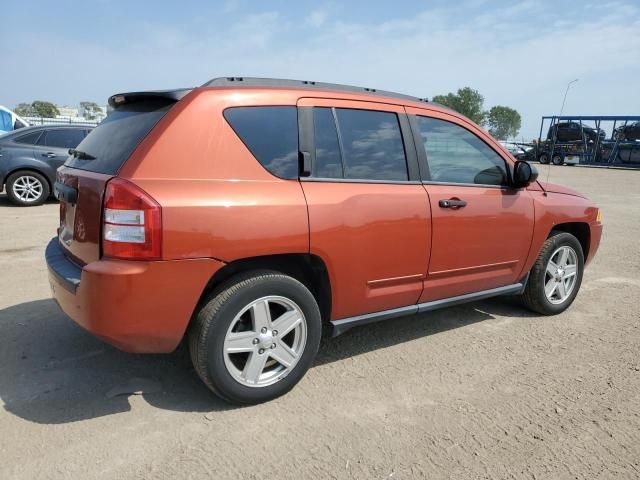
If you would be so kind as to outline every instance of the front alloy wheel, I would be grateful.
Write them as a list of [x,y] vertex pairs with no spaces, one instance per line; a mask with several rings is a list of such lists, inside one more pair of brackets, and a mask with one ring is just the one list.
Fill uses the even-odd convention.
[[569,246],[562,246],[555,251],[551,256],[548,262],[546,270],[545,287],[545,294],[547,298],[552,304],[557,305],[566,301],[571,295],[576,284],[578,261],[576,252]]
[[572,304],[580,288],[584,264],[584,259],[582,247],[576,237],[567,232],[553,231],[544,243],[539,255],[530,272],[526,287],[521,297],[525,306],[534,311],[546,315],[550,315],[562,312]]

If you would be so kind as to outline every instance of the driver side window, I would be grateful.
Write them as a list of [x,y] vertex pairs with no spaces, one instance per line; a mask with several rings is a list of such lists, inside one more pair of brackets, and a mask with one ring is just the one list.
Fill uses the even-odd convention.
[[481,139],[469,131],[451,122],[433,118],[416,116],[418,126],[426,152],[428,165],[432,182],[492,185],[500,186],[508,184],[508,179],[505,161]]

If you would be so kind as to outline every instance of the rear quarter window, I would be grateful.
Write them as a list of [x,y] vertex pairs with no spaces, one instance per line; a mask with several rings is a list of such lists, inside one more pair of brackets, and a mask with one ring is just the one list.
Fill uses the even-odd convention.
[[234,107],[224,110],[224,116],[226,120],[245,145],[262,166],[275,176],[286,179],[298,179],[298,142],[297,109],[293,106],[256,106],[254,107]]
[[72,156],[68,157],[65,166],[100,173],[115,175],[141,142],[167,112],[174,103],[167,105],[166,101],[145,101],[121,106],[113,111],[94,129],[80,143],[76,149],[95,158],[92,160],[85,160]]

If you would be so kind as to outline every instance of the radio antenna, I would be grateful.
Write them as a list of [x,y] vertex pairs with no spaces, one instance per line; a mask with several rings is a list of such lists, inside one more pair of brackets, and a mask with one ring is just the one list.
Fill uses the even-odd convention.
[[[561,107],[560,112],[557,118],[552,118],[550,127],[551,129],[554,125],[558,125],[560,121],[560,117],[562,117],[565,104],[568,92],[572,84],[580,80],[576,78],[568,83],[566,88]],[[549,181],[554,151],[557,138],[557,134],[558,126],[552,131],[552,143],[549,160],[546,183],[550,182]],[[546,190],[545,193],[546,196]]]

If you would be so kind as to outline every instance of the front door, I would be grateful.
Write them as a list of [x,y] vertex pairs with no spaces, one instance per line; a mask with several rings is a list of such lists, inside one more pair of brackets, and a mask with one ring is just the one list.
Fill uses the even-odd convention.
[[325,260],[332,285],[332,320],[414,304],[420,298],[427,269],[430,244],[430,209],[426,192],[419,179],[415,149],[404,144],[411,139],[407,117],[402,106],[353,101],[310,98],[300,100],[298,105],[301,122],[301,151],[308,159],[309,175],[300,179],[308,205],[311,252]]
[[526,189],[514,189],[509,186],[509,173],[507,162],[494,146],[489,145],[492,140],[472,125],[453,116],[419,114],[412,118],[420,146],[425,148],[429,176],[424,186],[429,195],[432,214],[432,242],[430,263],[421,301],[428,301],[485,290],[517,283],[523,274],[522,269],[530,247],[534,223],[533,199]]

